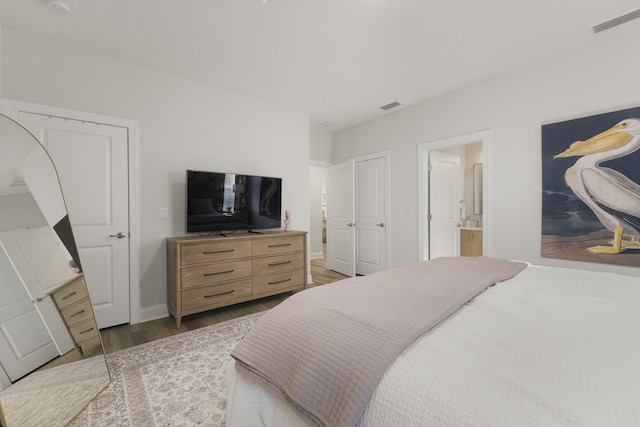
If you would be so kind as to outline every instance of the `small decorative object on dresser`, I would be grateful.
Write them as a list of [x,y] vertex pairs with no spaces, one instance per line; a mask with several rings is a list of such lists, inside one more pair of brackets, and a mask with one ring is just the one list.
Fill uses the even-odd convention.
[[168,310],[175,319],[177,329],[183,316],[285,292],[305,289],[307,273],[306,268],[306,232],[300,231],[276,232],[250,233],[222,236],[209,236],[177,237],[167,238],[168,293],[167,298]]
[[285,210],[285,216],[284,225],[285,223],[284,231],[290,231],[290,212],[289,210]]

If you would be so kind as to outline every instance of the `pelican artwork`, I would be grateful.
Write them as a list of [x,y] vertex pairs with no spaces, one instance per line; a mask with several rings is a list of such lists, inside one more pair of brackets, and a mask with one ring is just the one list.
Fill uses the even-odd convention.
[[[573,191],[596,215],[603,226],[615,234],[611,246],[597,246],[588,248],[592,253],[609,254],[616,254],[628,249],[640,249],[640,185],[616,170],[599,166],[602,162],[627,156],[640,148],[640,118],[632,118],[621,121],[611,128],[584,141],[576,141],[565,151],[556,155],[553,159],[577,156],[582,156],[565,172],[565,181]],[[630,238],[623,241],[623,235]]]

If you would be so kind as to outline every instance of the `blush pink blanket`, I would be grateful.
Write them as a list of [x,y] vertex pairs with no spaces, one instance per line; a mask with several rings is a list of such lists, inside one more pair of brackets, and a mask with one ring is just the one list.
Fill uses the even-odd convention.
[[451,257],[426,261],[366,276],[348,279],[297,293],[264,315],[232,352],[238,373],[257,380],[288,401],[299,414],[313,426],[356,426],[360,419],[382,375],[404,349],[420,336],[454,313],[489,286],[512,277],[526,267],[526,263],[483,257]]

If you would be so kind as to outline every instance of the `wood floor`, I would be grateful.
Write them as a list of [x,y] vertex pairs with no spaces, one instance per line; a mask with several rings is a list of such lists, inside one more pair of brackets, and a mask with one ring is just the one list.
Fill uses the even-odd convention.
[[[173,317],[169,317],[133,325],[121,325],[100,330],[106,354],[130,347],[217,323],[250,314],[270,309],[277,305],[292,294],[290,293],[283,294],[205,312],[184,317],[180,328],[176,328]],[[318,286],[337,281],[347,277],[341,274],[326,269],[326,259],[311,260],[311,272],[314,282],[312,286]]]

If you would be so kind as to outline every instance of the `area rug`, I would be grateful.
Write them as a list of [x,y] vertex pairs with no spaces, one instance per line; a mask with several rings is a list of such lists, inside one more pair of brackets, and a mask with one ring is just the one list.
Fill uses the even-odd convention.
[[106,355],[113,381],[98,398],[87,407],[70,426],[79,427],[128,426],[132,427],[179,426],[204,426],[219,427],[224,425],[226,403],[224,366],[230,359],[230,352],[263,313],[257,313],[148,343]]

